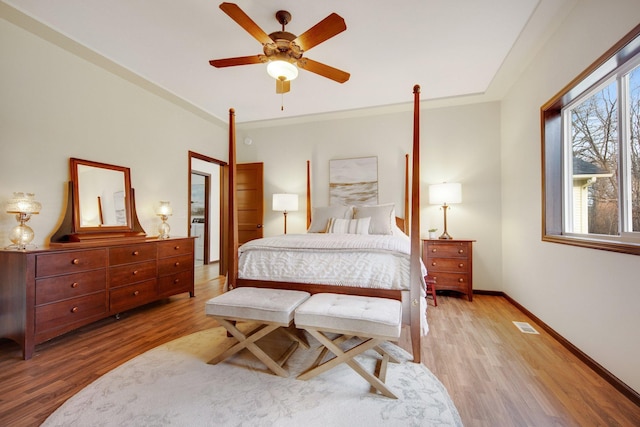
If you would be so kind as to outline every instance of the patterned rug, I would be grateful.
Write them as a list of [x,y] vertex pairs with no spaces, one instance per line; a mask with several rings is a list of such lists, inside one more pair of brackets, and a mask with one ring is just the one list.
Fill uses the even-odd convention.
[[[425,366],[410,362],[410,355],[398,347],[388,343],[385,349],[402,362],[398,364],[389,364],[386,383],[397,396],[398,400],[371,393],[369,384],[349,367],[343,364],[307,381],[296,380],[296,376],[307,368],[318,355],[317,342],[310,338],[311,350],[299,348],[284,366],[291,373],[288,379],[270,373],[253,355],[245,350],[217,365],[207,364],[231,338],[227,338],[225,329],[218,327],[193,334],[162,345],[129,361],[103,376],[68,400],[45,421],[43,426],[304,426],[462,426],[459,415],[445,388]],[[260,341],[261,347],[281,348],[282,339],[276,332]],[[356,359],[371,371],[375,364],[376,352],[359,355]]]

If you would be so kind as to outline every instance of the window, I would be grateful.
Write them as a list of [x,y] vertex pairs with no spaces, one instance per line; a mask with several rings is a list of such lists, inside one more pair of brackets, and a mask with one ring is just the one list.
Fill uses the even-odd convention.
[[640,255],[640,25],[541,108],[543,157],[543,240]]

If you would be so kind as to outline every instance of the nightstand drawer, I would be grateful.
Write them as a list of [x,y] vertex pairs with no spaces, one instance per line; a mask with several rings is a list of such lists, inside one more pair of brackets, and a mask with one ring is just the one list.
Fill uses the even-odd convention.
[[468,262],[466,258],[429,258],[429,264],[425,266],[430,274],[435,271],[454,272],[468,272]]
[[440,257],[468,257],[470,250],[470,245],[466,244],[446,243],[439,243],[427,242],[427,250],[430,258],[431,256]]

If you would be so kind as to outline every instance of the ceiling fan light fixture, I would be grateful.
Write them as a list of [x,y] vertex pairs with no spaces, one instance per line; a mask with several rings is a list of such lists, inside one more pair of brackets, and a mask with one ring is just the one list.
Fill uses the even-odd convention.
[[267,66],[267,71],[270,76],[277,80],[282,80],[289,81],[295,79],[298,75],[298,69],[296,66],[289,62],[281,60],[275,60],[270,62]]

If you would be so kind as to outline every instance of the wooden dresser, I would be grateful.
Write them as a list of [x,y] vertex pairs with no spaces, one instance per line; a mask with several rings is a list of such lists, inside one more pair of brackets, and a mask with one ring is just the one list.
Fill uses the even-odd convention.
[[159,299],[185,292],[194,295],[194,238],[172,238],[166,240],[148,239],[126,244],[110,244],[106,246],[74,246],[22,251],[0,250],[0,337],[12,339],[22,346],[24,359],[31,358],[35,345],[92,322]]
[[422,253],[423,261],[427,269],[429,279],[435,280],[435,285],[437,290],[448,290],[460,292],[466,295],[469,301],[472,301],[473,295],[472,258],[472,245],[475,240],[443,240],[429,239],[423,241],[423,249]]

